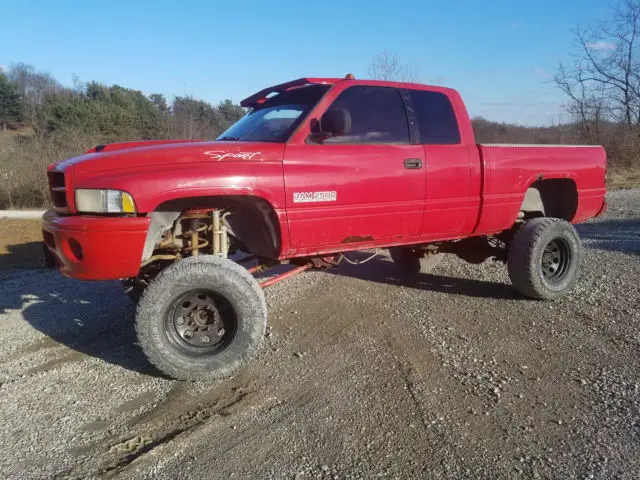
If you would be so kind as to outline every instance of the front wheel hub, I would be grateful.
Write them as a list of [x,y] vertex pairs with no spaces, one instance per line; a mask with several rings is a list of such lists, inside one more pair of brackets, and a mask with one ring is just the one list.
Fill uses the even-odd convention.
[[193,353],[206,353],[213,349],[219,348],[224,342],[228,332],[233,330],[233,319],[223,319],[225,312],[220,309],[221,298],[213,292],[199,291],[192,291],[184,294],[175,301],[166,323],[168,336],[177,344]]

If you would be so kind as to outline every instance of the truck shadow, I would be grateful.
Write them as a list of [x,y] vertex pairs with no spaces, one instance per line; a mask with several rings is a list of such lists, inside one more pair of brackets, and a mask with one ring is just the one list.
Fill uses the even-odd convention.
[[[20,310],[25,321],[55,342],[88,356],[98,358],[110,363],[145,375],[162,376],[146,359],[137,344],[134,326],[135,306],[124,294],[118,282],[82,282],[65,278],[56,270],[35,269],[31,270],[14,270],[10,275],[4,274],[0,278],[0,320],[7,314],[18,314],[10,311]],[[30,351],[37,351],[36,347],[29,347]],[[49,347],[56,343],[45,342]]]
[[[510,285],[496,282],[439,275],[437,268],[434,274],[413,274],[404,272],[387,257],[377,257],[362,265],[352,265],[346,262],[342,262],[339,267],[328,269],[328,273],[374,282],[434,292],[484,298],[522,300],[523,298]],[[369,254],[358,252],[353,252],[348,255],[353,260],[364,260]],[[445,262],[451,260],[446,257]]]
[[640,255],[640,218],[633,218],[631,219],[608,219],[584,223],[575,226],[582,239],[585,246],[593,248],[632,254]]
[[42,242],[37,241],[33,242],[29,242],[13,245],[6,246],[7,253],[0,253],[0,272],[11,269],[18,268],[35,268],[44,267],[45,263],[42,247]]

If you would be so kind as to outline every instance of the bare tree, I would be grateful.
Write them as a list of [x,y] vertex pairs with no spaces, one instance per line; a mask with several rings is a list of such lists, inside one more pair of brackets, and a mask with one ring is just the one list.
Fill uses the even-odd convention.
[[594,25],[574,30],[575,40],[574,62],[569,65],[561,64],[553,80],[568,99],[567,110],[578,126],[581,140],[587,143],[605,144],[611,160],[629,166],[637,164],[640,150],[640,0],[621,0],[617,6],[611,8],[610,17]]
[[602,123],[607,120],[605,104],[605,91],[598,85],[585,77],[584,70],[580,68],[570,71],[562,64],[553,80],[557,85],[567,96],[569,100],[566,105],[566,109],[572,119],[579,127],[580,141],[589,144],[597,144],[601,142]]
[[416,82],[418,77],[415,69],[412,65],[403,63],[396,53],[392,53],[385,49],[374,56],[368,68],[368,73],[371,78],[376,80],[391,81]]
[[611,121],[629,126],[640,124],[640,59],[638,50],[640,29],[640,0],[622,0],[619,6],[613,8],[611,17],[592,27],[575,29],[576,46],[575,63],[571,66],[561,65],[554,79],[562,91],[566,93],[570,100],[570,112],[583,118],[593,120],[596,115],[602,120]]

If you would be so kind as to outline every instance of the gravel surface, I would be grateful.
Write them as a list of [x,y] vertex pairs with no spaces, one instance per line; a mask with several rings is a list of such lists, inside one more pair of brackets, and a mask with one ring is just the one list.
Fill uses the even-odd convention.
[[0,477],[5,478],[305,478],[607,478],[640,479],[640,190],[611,192],[605,218],[578,226],[586,248],[581,278],[572,294],[552,304],[523,299],[510,287],[504,265],[492,262],[472,266],[449,256],[433,274],[410,279],[399,274],[386,257],[362,266],[302,274],[267,291],[271,321],[259,358],[236,376],[222,381],[189,383],[165,379],[146,363],[135,343],[132,321],[135,310],[116,282],[84,283],[66,279],[56,272],[39,269],[0,272]]

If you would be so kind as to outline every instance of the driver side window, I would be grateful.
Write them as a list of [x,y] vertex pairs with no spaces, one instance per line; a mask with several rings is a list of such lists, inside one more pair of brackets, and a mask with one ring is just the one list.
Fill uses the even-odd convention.
[[389,87],[363,86],[354,86],[343,91],[329,108],[328,111],[339,109],[345,110],[351,127],[341,135],[327,138],[324,143],[329,144],[359,143],[404,144],[410,143],[409,129],[405,106],[400,93],[397,89]]

